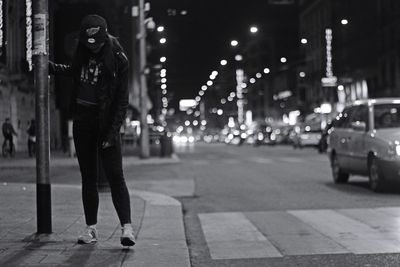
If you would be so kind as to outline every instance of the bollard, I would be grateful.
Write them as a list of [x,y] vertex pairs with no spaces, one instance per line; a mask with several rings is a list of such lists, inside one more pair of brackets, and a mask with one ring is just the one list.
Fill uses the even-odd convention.
[[163,137],[162,135],[160,142],[161,140],[161,157],[171,157],[172,153],[173,153],[172,136],[169,132],[164,132]]

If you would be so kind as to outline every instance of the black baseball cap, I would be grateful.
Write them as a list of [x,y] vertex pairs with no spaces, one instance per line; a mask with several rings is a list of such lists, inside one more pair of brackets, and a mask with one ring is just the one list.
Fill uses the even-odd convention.
[[80,30],[80,42],[90,49],[97,49],[100,45],[104,43],[107,37],[107,25],[106,20],[102,17],[98,15],[92,14],[94,15],[88,15],[84,17],[81,23]]

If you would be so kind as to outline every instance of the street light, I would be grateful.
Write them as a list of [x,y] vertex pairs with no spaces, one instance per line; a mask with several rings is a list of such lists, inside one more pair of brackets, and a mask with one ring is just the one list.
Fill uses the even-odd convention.
[[256,82],[255,78],[251,78],[250,81],[251,84],[254,84]]
[[250,29],[250,32],[253,33],[253,34],[258,32],[258,28],[256,26],[252,26]]
[[162,84],[161,86],[161,90],[162,88],[163,90],[167,88],[167,85],[166,84]]
[[165,44],[166,42],[166,38],[161,38],[159,42],[162,44]]
[[235,60],[238,61],[242,61],[243,59],[242,55],[239,54],[235,56]]
[[162,63],[166,62],[166,57],[161,57],[160,60],[161,64]]
[[257,73],[256,76],[256,78],[261,78],[262,76],[262,74],[261,73]]
[[231,42],[231,46],[234,47],[235,47],[239,44],[237,40],[232,40]]
[[214,83],[210,80],[206,82],[208,83],[207,84],[208,86],[212,86],[213,84]]
[[287,61],[288,60],[284,57],[281,57],[280,61],[282,62],[280,63],[286,63]]
[[342,25],[346,25],[350,22],[346,19],[342,19],[341,22]]
[[309,41],[305,38],[302,38],[301,41],[302,44],[307,44],[308,42]]
[[268,68],[264,68],[264,70],[263,70],[265,74],[266,74],[270,73],[270,69]]
[[157,29],[158,32],[163,32],[165,28],[163,27],[165,26],[159,26]]
[[224,66],[227,65],[227,60],[221,60],[220,63],[220,65]]
[[206,91],[207,90],[207,86],[205,85],[204,84],[201,88],[201,90]]

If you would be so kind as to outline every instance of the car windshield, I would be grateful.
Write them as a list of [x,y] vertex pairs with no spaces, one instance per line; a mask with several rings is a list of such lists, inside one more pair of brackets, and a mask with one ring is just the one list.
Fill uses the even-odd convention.
[[374,105],[374,115],[375,129],[390,128],[400,127],[400,104],[382,104],[378,105]]

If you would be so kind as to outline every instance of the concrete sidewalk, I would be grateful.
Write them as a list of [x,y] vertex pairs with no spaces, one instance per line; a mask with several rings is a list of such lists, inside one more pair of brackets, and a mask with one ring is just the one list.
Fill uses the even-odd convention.
[[[81,200],[81,190],[79,185],[52,185],[52,216],[53,234],[36,236],[36,193],[35,184],[2,183],[0,187],[0,240],[0,266],[133,266],[137,267],[160,266],[190,266],[189,254],[185,234],[181,204],[176,200],[165,195],[144,191],[134,190],[132,183],[128,183],[131,196],[133,226],[137,239],[137,244],[132,248],[128,249],[121,246],[119,242],[120,228],[116,212],[113,206],[110,193],[100,193],[100,203],[98,224],[99,236],[99,242],[94,245],[77,245],[76,240],[78,235],[85,225]],[[32,167],[33,159],[16,159],[8,161],[0,161],[0,176],[2,168]],[[161,164],[180,161],[176,158],[170,159],[150,159],[142,161],[138,159],[124,158],[125,163],[130,160],[143,164]],[[76,159],[64,158],[52,158],[51,167],[76,165]]]

